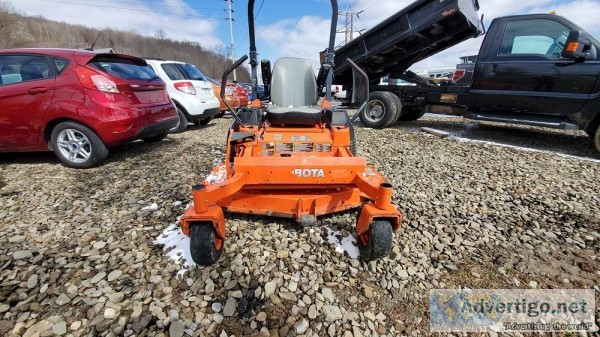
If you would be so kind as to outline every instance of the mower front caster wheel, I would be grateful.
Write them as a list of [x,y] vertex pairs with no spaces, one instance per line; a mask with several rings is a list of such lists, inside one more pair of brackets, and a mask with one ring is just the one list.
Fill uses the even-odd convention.
[[391,251],[393,243],[393,232],[391,223],[387,221],[375,221],[370,225],[369,234],[369,239],[367,245],[363,245],[359,243],[359,249],[361,257],[366,261],[373,261],[388,256]]
[[223,242],[217,250],[215,242],[216,234],[212,224],[210,223],[199,223],[197,224],[191,225],[190,232],[190,251],[193,261],[199,265],[208,266],[214,264],[220,257],[223,250]]

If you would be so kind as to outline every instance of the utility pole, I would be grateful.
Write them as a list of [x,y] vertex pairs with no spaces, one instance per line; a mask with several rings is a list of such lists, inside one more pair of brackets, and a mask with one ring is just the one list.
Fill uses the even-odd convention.
[[[233,0],[224,0],[227,1],[228,7],[229,24],[230,32],[230,40],[231,58],[232,64],[236,62],[235,57],[234,40],[233,31],[232,4]],[[237,81],[236,71],[234,68],[233,73],[233,81]]]
[[350,8],[344,12],[339,13],[345,17],[345,25],[343,31],[345,35],[345,43],[343,44],[346,44],[353,40],[353,35],[355,31],[354,28],[354,16],[359,17],[359,15],[364,11],[356,12],[351,8]]

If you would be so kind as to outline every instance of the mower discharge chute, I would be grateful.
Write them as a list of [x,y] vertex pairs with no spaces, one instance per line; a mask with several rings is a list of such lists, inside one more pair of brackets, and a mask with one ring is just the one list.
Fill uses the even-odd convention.
[[[271,70],[270,62],[263,60],[261,64],[265,91],[270,93],[270,102],[266,105],[257,99],[257,57],[254,28],[254,0],[249,0],[248,15],[250,34],[250,63],[252,71],[252,106],[235,110],[230,107],[234,120],[227,137],[225,162],[213,170],[223,178],[216,181],[209,180],[193,187],[193,206],[187,210],[181,220],[182,231],[191,238],[190,249],[193,260],[200,265],[210,265],[218,260],[223,250],[226,234],[224,212],[230,212],[292,218],[304,225],[315,224],[318,216],[351,209],[360,208],[356,226],[359,248],[364,259],[373,260],[389,255],[392,247],[393,231],[399,227],[402,215],[391,202],[392,186],[374,169],[367,166],[365,158],[356,157],[356,146],[352,121],[346,111],[335,108],[330,104],[334,50],[338,11],[337,0],[332,0],[332,22],[326,62],[316,78],[311,64],[307,59],[289,58],[278,59]],[[362,102],[362,110],[368,97],[368,77],[354,63],[348,60],[355,71],[355,84],[352,100]],[[223,73],[222,86],[226,84],[229,73],[249,58],[245,55]],[[324,85],[326,89],[326,98],[318,106],[319,94]],[[226,91],[222,87],[221,96]]]

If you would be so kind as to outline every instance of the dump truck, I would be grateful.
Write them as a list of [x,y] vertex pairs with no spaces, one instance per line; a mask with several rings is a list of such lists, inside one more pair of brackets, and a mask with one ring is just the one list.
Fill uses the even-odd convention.
[[[371,86],[370,100],[360,116],[361,122],[368,127],[383,128],[402,120],[406,121],[419,119],[429,106],[443,106],[453,113],[468,119],[584,131],[593,138],[596,148],[600,152],[600,59],[598,53],[600,42],[590,34],[569,20],[556,14],[536,14],[507,16],[494,19],[486,32],[481,22],[476,20],[477,1],[423,1],[415,2],[353,41],[336,51],[336,63],[349,58],[368,71],[370,83],[377,82],[384,76],[397,77],[416,84],[412,86]],[[454,84],[436,85],[407,71],[411,65],[444,49],[480,34],[486,34],[474,63],[459,67],[453,76]],[[353,80],[342,67],[337,67],[333,84],[349,85]]]
[[[484,32],[483,26],[478,16],[479,4],[477,0],[418,0],[362,34],[347,44],[335,50],[334,85],[342,85],[347,92],[346,98],[350,100],[352,96],[351,88],[353,84],[352,69],[345,60],[350,59],[365,71],[369,77],[371,94],[368,106],[360,116],[363,124],[369,127],[378,128],[386,127],[400,120],[411,120],[419,118],[424,112],[424,108],[431,100],[436,101],[435,88],[440,87],[408,70],[414,64],[464,41],[480,35]],[[403,80],[401,84],[391,84],[381,85],[381,78],[386,77]]]

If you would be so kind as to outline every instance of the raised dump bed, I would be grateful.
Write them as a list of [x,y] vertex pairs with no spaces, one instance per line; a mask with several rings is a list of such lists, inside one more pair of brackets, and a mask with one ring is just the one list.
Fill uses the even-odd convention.
[[352,69],[346,61],[349,57],[367,72],[371,82],[379,82],[380,78],[390,74],[401,74],[414,64],[446,49],[483,33],[483,28],[477,13],[479,5],[477,0],[418,0],[395,14],[335,51],[335,59],[334,84],[340,84],[346,86],[352,86]]

